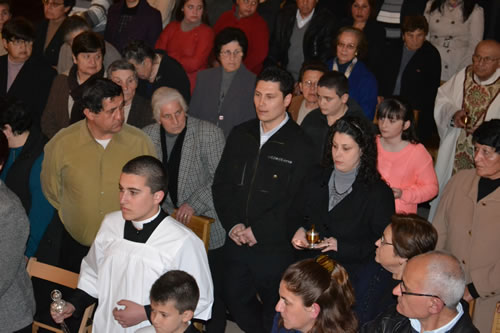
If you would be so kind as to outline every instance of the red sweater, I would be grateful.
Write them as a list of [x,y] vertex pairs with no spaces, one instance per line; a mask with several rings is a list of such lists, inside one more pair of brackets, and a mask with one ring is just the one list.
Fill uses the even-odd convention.
[[197,72],[207,68],[207,59],[213,47],[214,33],[212,29],[204,23],[188,32],[181,31],[181,25],[179,21],[173,21],[166,26],[157,40],[155,47],[166,51],[168,55],[178,61],[184,69],[189,79],[192,93],[195,85]]
[[259,74],[262,69],[264,60],[265,60],[268,54],[269,44],[269,30],[266,21],[256,12],[252,15],[246,18],[238,19],[235,14],[236,6],[234,5],[232,9],[223,13],[214,26],[215,35],[227,27],[233,27],[241,29],[245,34],[248,40],[248,49],[246,57],[243,62],[248,69],[257,75]]

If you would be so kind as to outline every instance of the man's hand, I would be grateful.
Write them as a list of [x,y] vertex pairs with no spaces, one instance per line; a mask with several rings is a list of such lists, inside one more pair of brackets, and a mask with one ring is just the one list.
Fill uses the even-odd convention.
[[302,250],[309,245],[308,244],[306,237],[306,232],[304,228],[300,227],[296,232],[293,237],[291,242],[294,248],[300,250]]
[[195,213],[194,209],[187,203],[183,203],[178,209],[176,215],[176,220],[186,225],[190,220],[191,218]]
[[115,320],[124,328],[133,326],[138,324],[143,321],[148,320],[147,315],[143,306],[134,302],[127,300],[120,300],[117,304],[126,307],[120,311],[118,308],[114,308],[112,312]]
[[466,126],[464,119],[466,118],[467,114],[465,110],[457,110],[453,116],[453,118],[454,126],[457,128],[465,128]]
[[238,233],[240,240],[243,244],[246,244],[251,247],[255,245],[257,242],[257,240],[256,240],[252,230],[251,227],[248,227]]
[[59,313],[55,312],[51,310],[50,312],[51,316],[55,322],[59,324],[65,319],[69,317],[71,317],[75,310],[75,308],[72,303],[67,302],[66,303],[63,309],[63,312]]
[[243,243],[240,238],[239,233],[245,229],[245,225],[241,223],[239,223],[232,228],[229,234],[229,237],[238,245],[240,246],[245,243]]

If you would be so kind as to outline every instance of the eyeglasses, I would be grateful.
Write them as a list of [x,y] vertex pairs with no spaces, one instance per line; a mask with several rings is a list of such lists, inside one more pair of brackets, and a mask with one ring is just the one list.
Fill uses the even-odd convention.
[[314,82],[310,80],[308,80],[304,82],[304,85],[309,88],[317,88],[318,82]]
[[385,240],[385,237],[383,233],[382,236],[380,238],[381,245],[393,245],[393,243],[390,243]]
[[493,62],[499,59],[500,58],[494,58],[487,56],[488,57],[483,57],[476,54],[475,53],[472,57],[473,62],[478,63],[483,62],[488,65],[492,64]]
[[338,42],[337,45],[338,46],[342,48],[346,48],[350,50],[355,50],[357,46],[354,44],[349,44]]
[[12,39],[8,41],[11,42],[14,46],[18,47],[24,45],[28,47],[31,47],[33,45],[33,41],[20,39]]
[[227,51],[221,51],[220,54],[223,57],[228,58],[232,56],[237,57],[243,54],[243,51],[241,50],[236,50],[232,52],[229,50],[225,50]]
[[418,296],[427,297],[431,297],[436,298],[442,301],[444,306],[446,306],[446,304],[439,296],[430,294],[415,293],[406,291],[403,291],[403,285],[406,290],[407,288],[405,285],[403,279],[400,284],[399,283],[401,294],[404,295]]
[[60,3],[54,2],[49,2],[49,0],[42,0],[42,3],[46,6],[53,8],[60,7],[58,6],[63,6],[64,4],[64,2]]

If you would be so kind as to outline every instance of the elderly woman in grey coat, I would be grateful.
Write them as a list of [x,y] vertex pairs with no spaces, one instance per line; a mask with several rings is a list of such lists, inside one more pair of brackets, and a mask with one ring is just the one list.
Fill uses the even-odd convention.
[[[0,267],[2,272],[0,275],[0,331],[4,332],[25,333],[31,332],[31,326],[35,309],[32,285],[26,270],[26,263],[24,255],[27,240],[29,233],[29,222],[24,209],[18,197],[0,180],[0,232]],[[2,131],[0,131],[0,172],[8,156],[8,143],[6,138]]]

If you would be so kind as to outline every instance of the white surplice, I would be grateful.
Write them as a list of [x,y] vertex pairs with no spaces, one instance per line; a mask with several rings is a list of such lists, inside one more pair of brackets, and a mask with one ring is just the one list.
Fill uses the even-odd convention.
[[131,241],[124,239],[124,226],[125,222],[120,211],[106,215],[94,242],[87,255],[82,262],[78,288],[99,300],[94,318],[93,331],[98,333],[103,332],[109,333],[118,332],[134,332],[139,328],[150,325],[148,320],[129,328],[122,328],[114,318],[112,312],[117,302],[123,299],[132,301],[141,304],[149,304],[149,294],[152,284],[165,272],[176,269],[186,271],[196,279],[200,292],[200,298],[195,313],[195,318],[206,320],[211,317],[211,309],[213,301],[213,286],[205,248],[203,242],[188,228],[169,216],[162,221],[144,244]]

